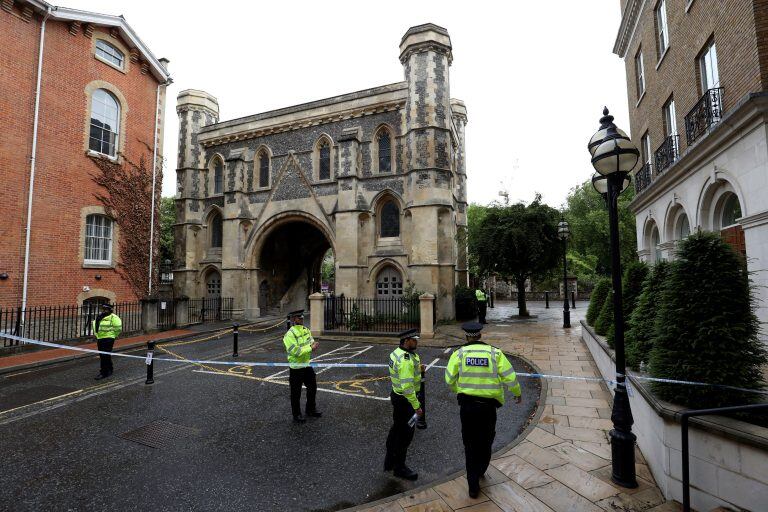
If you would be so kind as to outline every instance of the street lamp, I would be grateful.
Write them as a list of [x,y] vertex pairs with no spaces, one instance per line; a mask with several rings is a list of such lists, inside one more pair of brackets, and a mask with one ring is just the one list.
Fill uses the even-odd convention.
[[604,189],[609,216],[609,222],[614,323],[614,333],[616,368],[616,385],[611,418],[614,428],[610,431],[612,458],[612,479],[616,484],[629,488],[637,488],[635,466],[635,446],[636,438],[631,429],[633,420],[625,382],[626,375],[621,275],[618,220],[618,197],[629,184],[629,173],[636,167],[639,157],[639,151],[626,134],[613,123],[614,117],[610,115],[608,109],[604,108],[599,129],[591,139],[588,145],[588,149],[592,157],[591,162],[600,177],[593,180],[593,185],[599,192]]
[[570,316],[568,296],[567,277],[567,241],[570,235],[569,224],[562,218],[558,225],[558,237],[563,243],[563,264],[564,286],[563,328],[570,328]]

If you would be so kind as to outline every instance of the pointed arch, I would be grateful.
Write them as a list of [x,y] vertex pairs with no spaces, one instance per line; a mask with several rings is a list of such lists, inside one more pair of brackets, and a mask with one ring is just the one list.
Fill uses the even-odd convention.
[[266,189],[271,187],[272,173],[272,153],[268,145],[262,144],[257,149],[254,155],[254,166],[256,177],[256,188],[261,189]]
[[372,166],[376,174],[386,174],[393,173],[395,169],[394,146],[395,148],[394,131],[388,124],[382,124],[375,130],[371,145]]
[[372,204],[376,221],[376,229],[377,239],[390,238],[400,238],[401,234],[401,220],[403,207],[401,198],[393,191],[389,189],[385,189],[375,197]]
[[335,163],[334,146],[333,141],[327,133],[322,133],[318,138],[313,149],[313,177],[315,181],[329,181],[335,178],[334,167]]
[[221,249],[223,242],[223,211],[217,206],[211,206],[205,215],[205,222],[208,232],[208,237],[207,241],[209,249]]
[[224,178],[225,160],[222,154],[217,152],[213,154],[209,160],[207,168],[209,173],[210,179],[208,195],[216,195],[223,194],[224,190]]

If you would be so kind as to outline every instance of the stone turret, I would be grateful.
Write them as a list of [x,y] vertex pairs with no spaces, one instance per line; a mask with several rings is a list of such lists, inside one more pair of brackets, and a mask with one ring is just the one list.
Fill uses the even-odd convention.
[[456,200],[456,225],[459,236],[457,237],[456,284],[468,286],[467,235],[467,209],[468,205],[467,194],[467,180],[465,138],[465,128],[468,121],[466,106],[461,100],[451,99],[451,109],[453,124],[456,132],[457,146],[454,151],[454,168],[455,172],[454,193]]

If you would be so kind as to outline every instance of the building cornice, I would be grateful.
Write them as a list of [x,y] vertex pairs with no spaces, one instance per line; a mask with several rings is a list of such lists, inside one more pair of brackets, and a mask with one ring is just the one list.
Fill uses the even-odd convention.
[[645,0],[628,0],[623,13],[618,33],[614,44],[613,53],[624,59],[633,36],[638,24],[642,10],[645,4]]
[[706,163],[721,153],[727,150],[730,146],[759,125],[768,123],[768,92],[748,94],[716,125],[703,137],[692,146],[688,147],[684,154],[660,176],[654,179],[647,188],[634,197],[629,206],[630,210],[636,215],[649,207],[652,203]]

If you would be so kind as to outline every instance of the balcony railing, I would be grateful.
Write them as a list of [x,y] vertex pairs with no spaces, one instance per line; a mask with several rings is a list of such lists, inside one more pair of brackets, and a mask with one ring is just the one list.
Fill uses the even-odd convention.
[[646,162],[640,169],[636,174],[634,178],[636,194],[640,193],[650,185],[652,180],[652,166],[650,162]]
[[719,122],[722,117],[722,88],[714,88],[706,91],[693,108],[685,117],[685,122],[687,143],[689,146],[706,133],[710,127]]
[[678,159],[679,155],[678,149],[679,145],[679,135],[670,135],[664,139],[664,141],[655,153],[655,161],[656,175],[658,176]]

